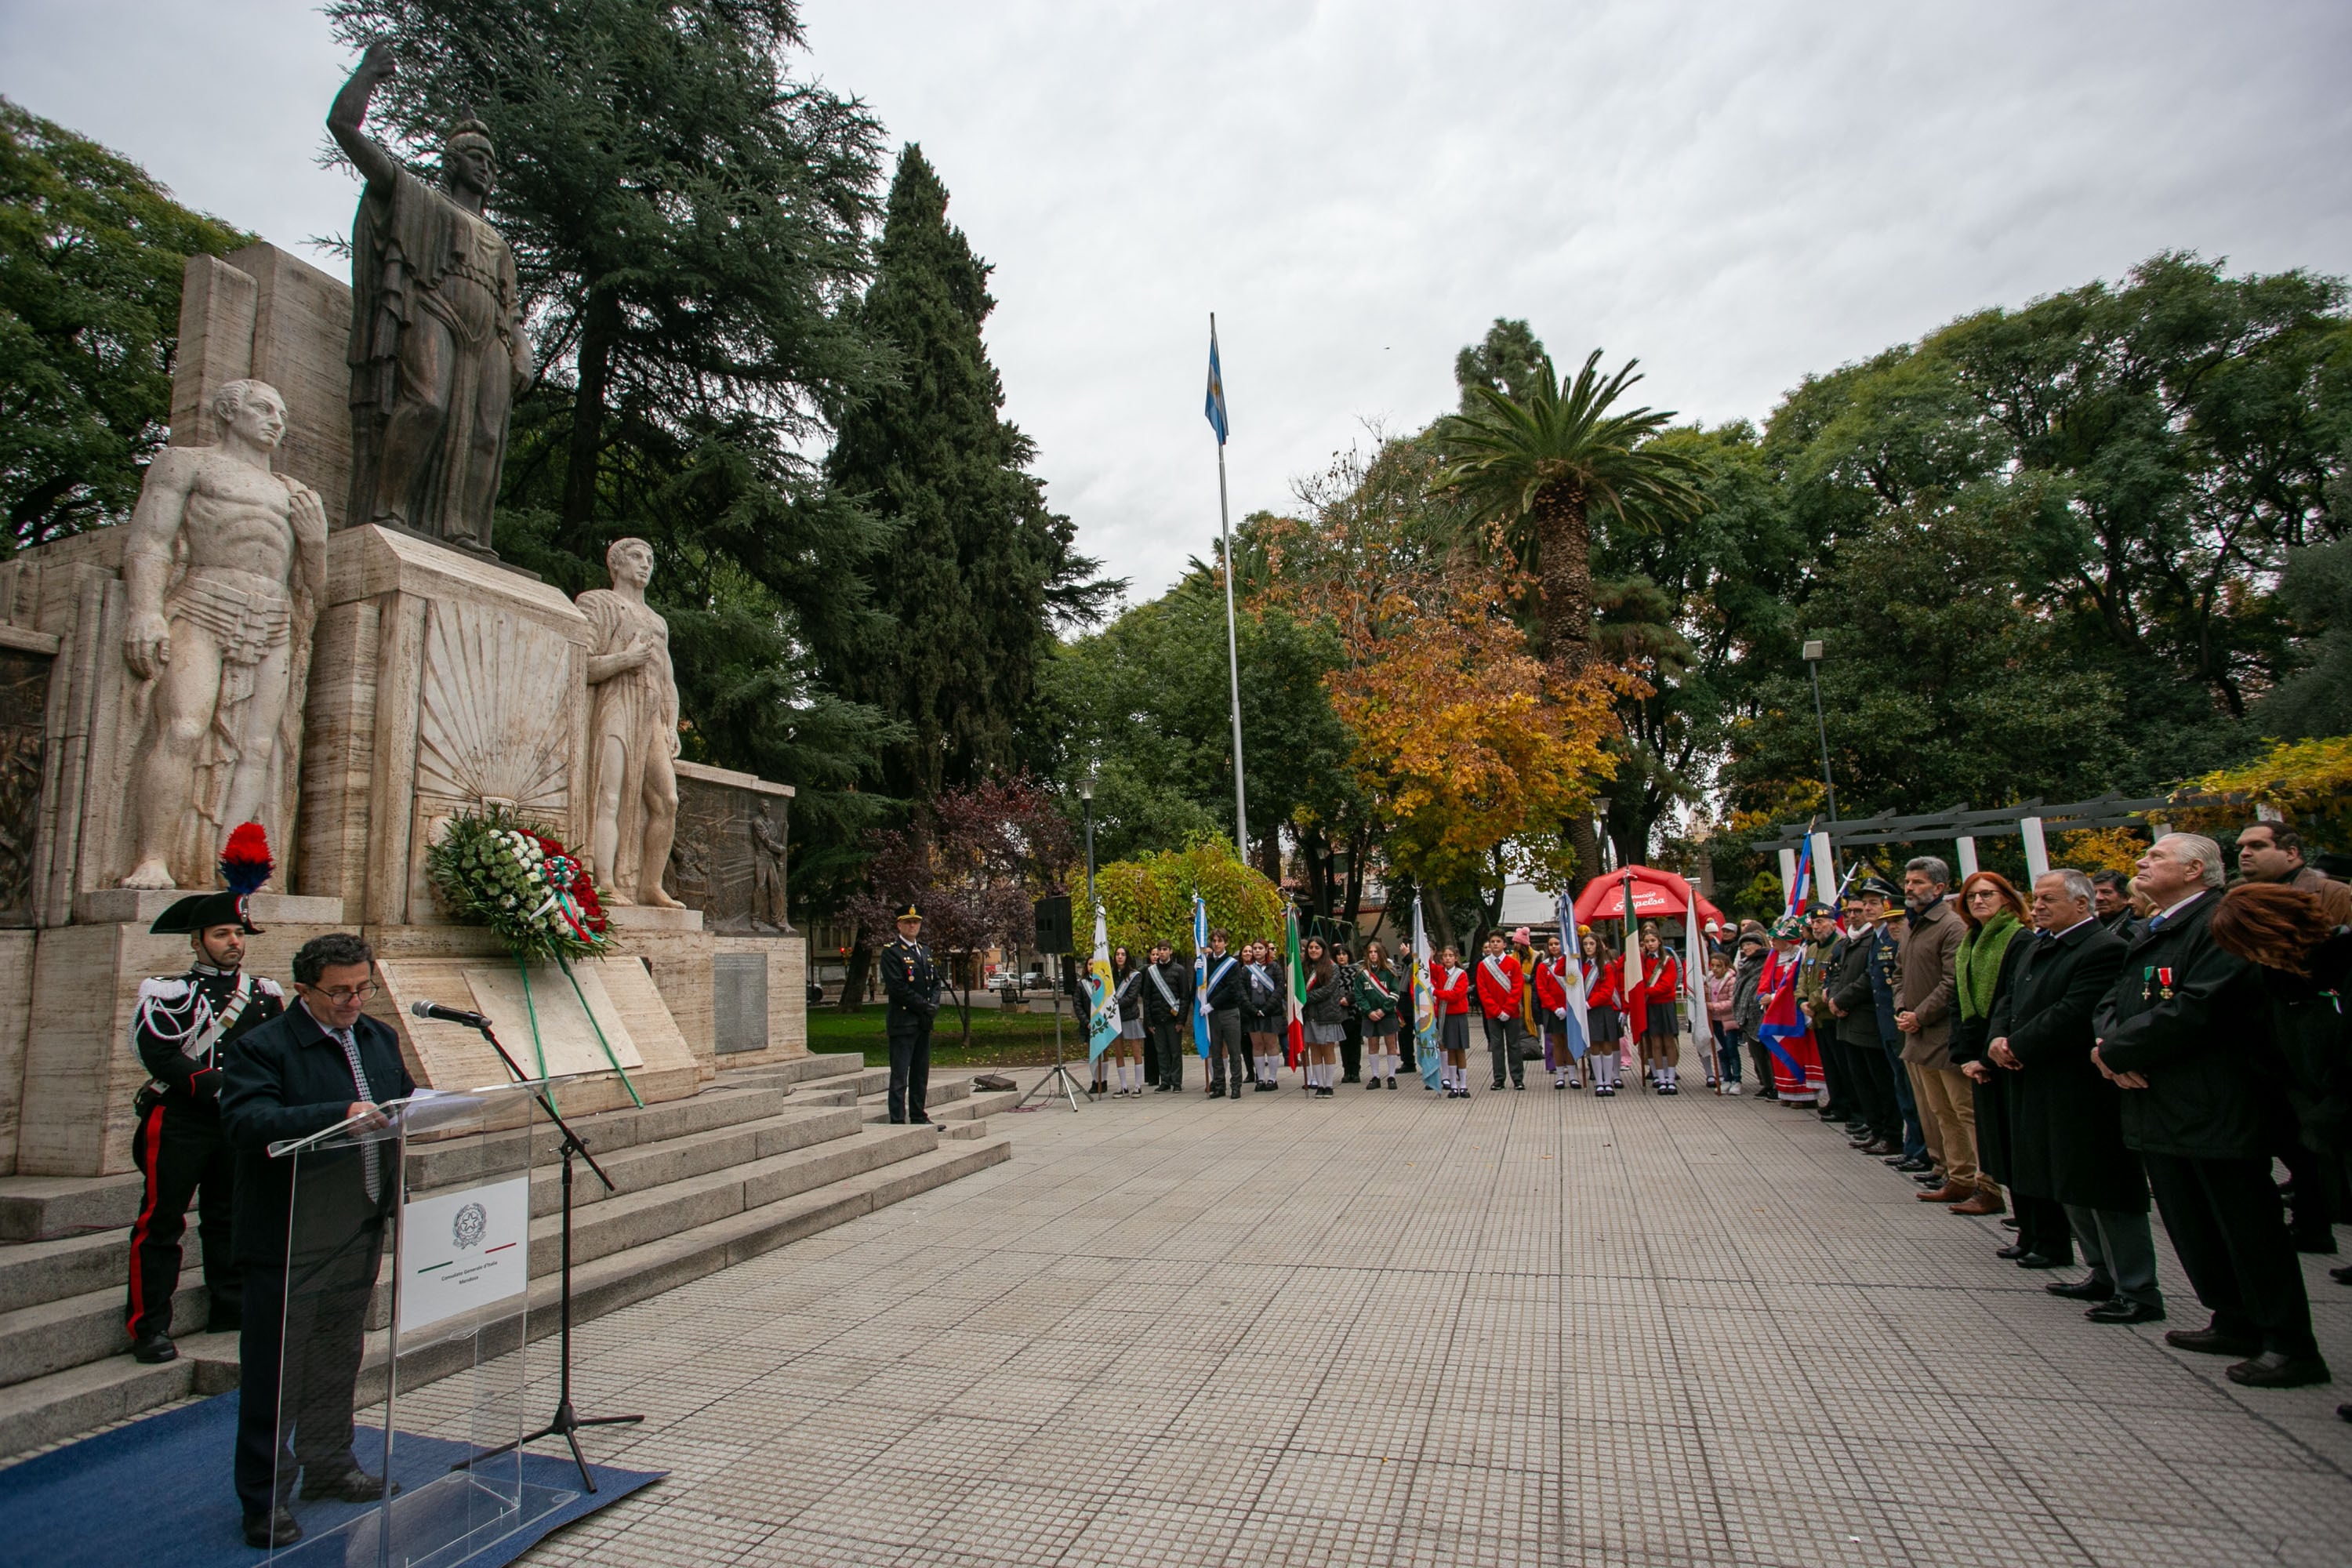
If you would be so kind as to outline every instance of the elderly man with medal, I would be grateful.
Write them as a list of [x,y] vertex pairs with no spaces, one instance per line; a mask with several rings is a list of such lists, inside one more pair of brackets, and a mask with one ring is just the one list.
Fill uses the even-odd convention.
[[192,895],[174,901],[151,926],[152,934],[187,935],[194,958],[184,974],[142,980],[131,1025],[131,1042],[151,1079],[134,1100],[133,1157],[146,1182],[131,1237],[126,1327],[134,1360],[151,1364],[173,1361],[173,1300],[180,1277],[187,1208],[197,1203],[210,1331],[235,1331],[240,1325],[241,1292],[232,1246],[233,1155],[223,1131],[218,1100],[225,1054],[240,1037],[285,1010],[284,995],[276,983],[244,972],[245,937],[259,932],[247,915],[248,896],[267,879],[272,866],[262,827],[248,823],[232,833],[219,865],[226,890]]

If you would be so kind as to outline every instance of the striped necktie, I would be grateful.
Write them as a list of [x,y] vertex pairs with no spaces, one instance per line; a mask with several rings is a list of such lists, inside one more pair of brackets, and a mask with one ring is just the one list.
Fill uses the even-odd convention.
[[[352,1030],[331,1028],[327,1031],[341,1047],[360,1100],[371,1103],[374,1102]],[[361,1149],[362,1177],[365,1193],[371,1203],[380,1202],[382,1184],[379,1151],[373,1143],[366,1143]]]

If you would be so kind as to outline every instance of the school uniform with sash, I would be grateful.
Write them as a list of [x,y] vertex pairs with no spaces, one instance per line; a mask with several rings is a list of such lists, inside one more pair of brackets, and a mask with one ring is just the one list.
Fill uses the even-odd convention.
[[1215,1098],[1230,1092],[1232,1099],[1241,1098],[1243,1081],[1248,1075],[1242,1015],[1247,997],[1246,976],[1239,958],[1231,952],[1208,956],[1204,981],[1209,1043],[1210,1097]]
[[1516,957],[1507,954],[1482,956],[1473,971],[1493,1068],[1492,1089],[1501,1089],[1507,1076],[1515,1088],[1524,1089],[1524,1066],[1517,1050],[1522,1036],[1520,1014],[1525,976]]

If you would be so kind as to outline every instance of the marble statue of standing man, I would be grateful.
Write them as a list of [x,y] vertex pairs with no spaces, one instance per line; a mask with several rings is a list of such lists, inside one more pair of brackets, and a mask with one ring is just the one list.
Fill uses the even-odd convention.
[[481,216],[497,172],[494,151],[483,127],[467,119],[443,145],[440,189],[421,181],[362,130],[371,95],[396,68],[388,47],[373,44],[331,108],[327,128],[366,180],[352,237],[352,322],[348,352],[353,440],[348,522],[389,524],[488,553],[512,395],[530,374],[530,350],[520,321],[515,258],[501,235]]
[[678,700],[668,653],[667,624],[644,600],[654,565],[652,547],[640,538],[617,540],[605,553],[611,589],[584,592],[576,601],[594,633],[586,669],[593,695],[589,729],[593,866],[612,903],[681,908],[661,887],[676,828],[678,792],[672,763],[678,752]]
[[311,628],[325,589],[326,515],[317,493],[270,468],[287,426],[283,399],[267,384],[243,379],[220,386],[209,405],[222,436],[215,447],[165,447],[149,466],[127,531],[122,569],[128,608],[122,656],[132,678],[131,710],[140,732],[127,802],[133,868],[121,884],[136,889],[209,885],[211,868],[230,828],[249,819],[262,822],[275,842],[286,845]]

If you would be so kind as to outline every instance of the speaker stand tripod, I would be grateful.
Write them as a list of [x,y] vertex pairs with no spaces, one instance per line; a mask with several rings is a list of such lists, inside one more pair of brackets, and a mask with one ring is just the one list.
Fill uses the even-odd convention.
[[[1030,1101],[1040,1094],[1057,1090],[1066,1097],[1074,1112],[1079,1110],[1078,1083],[1064,1064],[1059,1001],[1063,986],[1057,984],[1052,1000],[1055,1021],[1055,1063],[1051,1071],[1038,1081],[1012,1109],[1016,1111],[1027,1109]],[[1057,969],[1062,967],[1065,962],[1061,955],[1056,955]]]
[[[568,1446],[587,1492],[593,1494],[598,1489],[575,1434],[582,1427],[638,1424],[646,1418],[640,1415],[581,1418],[576,1413],[572,1399],[572,1342],[573,1190],[575,1156],[585,1163],[610,1192],[615,1185],[556,1110],[543,1089],[533,1096],[561,1135],[562,1188],[560,1315],[560,1379],[557,1403],[549,1424],[513,1441],[479,1451],[451,1466],[452,1470],[470,1468],[483,1460],[521,1447],[544,1437],[561,1436]],[[485,1022],[478,1029],[520,1083],[530,1080]]]

